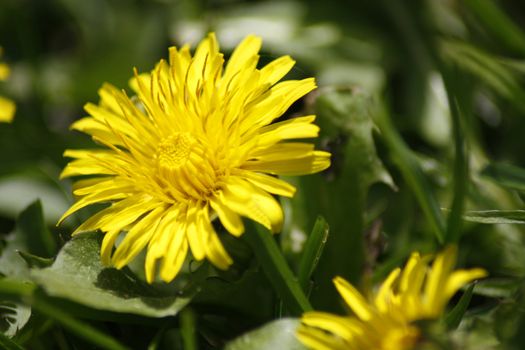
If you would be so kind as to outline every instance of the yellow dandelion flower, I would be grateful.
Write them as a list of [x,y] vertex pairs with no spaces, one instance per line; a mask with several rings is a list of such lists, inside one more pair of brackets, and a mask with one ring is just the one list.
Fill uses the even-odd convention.
[[304,314],[297,335],[301,342],[313,349],[339,349],[343,350],[378,349],[406,350],[413,349],[421,334],[414,321],[440,318],[448,302],[463,285],[487,275],[483,269],[453,270],[456,260],[456,246],[450,246],[437,256],[430,267],[431,256],[421,257],[417,252],[413,253],[403,269],[398,268],[392,271],[370,300],[361,295],[357,289],[340,277],[334,278],[334,284],[348,307],[354,312],[353,316],[340,316],[322,312],[308,312]]
[[[64,168],[61,177],[92,176],[75,182],[74,193],[78,199],[64,215],[61,220],[80,209],[95,203],[112,203],[77,227],[74,234],[98,229],[105,233],[101,248],[102,263],[120,268],[126,265],[141,251],[146,248],[145,273],[148,282],[153,282],[159,269],[161,279],[168,282],[174,279],[189,251],[196,260],[207,259],[218,268],[227,269],[232,262],[211,223],[216,216],[229,233],[237,237],[244,232],[242,216],[252,219],[274,232],[282,230],[283,214],[281,206],[272,195],[293,196],[296,188],[273,175],[295,175],[317,173],[330,165],[330,153],[315,150],[313,144],[289,140],[318,137],[319,128],[313,124],[315,116],[309,115],[271,123],[288,109],[290,105],[316,87],[314,78],[278,82],[295,64],[289,56],[281,57],[257,70],[261,39],[255,36],[247,36],[235,50],[223,71],[224,60],[213,33],[200,43],[192,57],[188,46],[169,49],[169,62],[161,60],[149,74],[136,74],[129,84],[137,96],[130,99],[125,93],[106,83],[99,91],[100,105],[88,103],[84,109],[91,115],[73,123],[72,128],[91,135],[104,148],[85,150],[67,150],[64,155],[75,159]],[[122,233],[126,234],[113,253],[116,239]]]
[[[0,96],[0,122],[5,122],[9,123],[13,120],[16,109],[16,106],[13,101],[2,96]],[[0,62],[0,81],[3,81],[7,80],[10,74],[10,70],[7,64]],[[0,47],[0,58],[2,54],[2,49]]]

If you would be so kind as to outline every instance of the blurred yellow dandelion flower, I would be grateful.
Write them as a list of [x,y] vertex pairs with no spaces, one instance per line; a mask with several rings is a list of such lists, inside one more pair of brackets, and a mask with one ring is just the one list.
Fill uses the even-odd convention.
[[421,257],[417,252],[413,253],[403,269],[397,268],[391,272],[372,298],[368,300],[359,293],[356,288],[340,277],[334,278],[334,284],[346,304],[353,312],[354,316],[340,316],[322,312],[308,312],[304,314],[297,335],[301,342],[313,349],[385,349],[400,350],[413,349],[420,336],[420,331],[413,321],[440,318],[450,298],[464,285],[476,279],[485,277],[486,273],[483,269],[453,270],[456,260],[456,246],[450,246],[437,256],[430,267],[430,256]]
[[[16,109],[16,106],[13,101],[4,97],[0,96],[0,122],[5,122],[9,123],[13,120]],[[10,74],[10,70],[7,64],[0,62],[0,81],[4,81],[7,80]],[[0,47],[0,58],[2,54],[2,49]]]
[[[154,282],[159,267],[161,279],[168,282],[175,278],[190,250],[196,260],[207,259],[218,268],[225,269],[232,263],[211,223],[216,216],[229,233],[237,237],[245,231],[241,216],[252,219],[274,232],[280,232],[283,220],[282,208],[272,194],[293,197],[296,188],[273,175],[295,175],[317,173],[330,165],[330,153],[316,150],[311,143],[289,142],[294,139],[318,137],[319,128],[313,124],[315,116],[310,115],[272,123],[288,109],[290,105],[316,87],[314,78],[278,82],[295,64],[289,56],[281,57],[257,70],[261,38],[249,35],[237,46],[223,71],[224,60],[214,34],[210,34],[198,46],[192,58],[188,46],[169,49],[169,62],[161,60],[149,74],[136,74],[129,83],[137,97],[129,98],[125,93],[106,83],[99,91],[100,105],[88,103],[84,109],[91,115],[73,123],[72,128],[88,134],[106,148],[85,150],[66,150],[65,156],[75,158],[63,170],[62,177],[91,175],[74,183],[74,193],[79,199],[64,215],[60,221],[74,212],[91,204],[109,202],[110,206],[97,213],[77,228],[74,234],[87,231],[100,230],[105,233],[101,249],[102,262],[121,269],[146,247],[145,274],[148,282]],[[123,232],[125,236],[112,254],[117,237]]]

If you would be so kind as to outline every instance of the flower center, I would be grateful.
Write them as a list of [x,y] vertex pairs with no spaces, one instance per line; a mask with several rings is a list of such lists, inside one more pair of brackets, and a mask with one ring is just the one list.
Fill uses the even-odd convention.
[[157,158],[159,167],[169,171],[176,169],[184,165],[190,156],[192,150],[192,146],[197,143],[195,138],[188,133],[177,133],[162,140],[159,144],[157,150]]
[[218,176],[212,161],[209,150],[196,138],[190,133],[185,132],[172,134],[159,142],[155,156],[157,164],[157,169],[158,177],[166,187],[166,191],[173,197],[178,200],[201,200],[205,199],[216,189],[218,182]]

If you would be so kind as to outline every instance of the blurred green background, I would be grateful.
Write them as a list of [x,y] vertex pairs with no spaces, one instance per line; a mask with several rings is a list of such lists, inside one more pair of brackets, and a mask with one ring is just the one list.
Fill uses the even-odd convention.
[[[525,3],[518,1],[468,0],[284,1],[188,0],[172,1],[104,0],[0,0],[0,44],[5,52],[3,58],[13,70],[10,79],[0,85],[0,91],[15,100],[18,108],[13,124],[0,124],[0,232],[10,233],[20,212],[38,197],[43,203],[44,219],[61,246],[68,238],[74,219],[59,228],[53,225],[72,202],[68,183],[57,178],[66,161],[61,155],[66,148],[92,147],[89,138],[67,129],[73,121],[85,115],[83,104],[98,101],[97,91],[104,81],[125,89],[134,67],[147,72],[173,45],[196,44],[210,31],[216,32],[222,51],[228,54],[247,33],[263,37],[261,64],[288,53],[298,62],[287,78],[316,77],[319,87],[316,93],[295,104],[289,114],[316,112],[322,129],[319,146],[333,152],[333,167],[324,174],[292,180],[300,187],[296,199],[283,201],[287,215],[285,230],[278,240],[293,270],[299,267],[303,245],[319,213],[326,218],[331,231],[313,280],[311,299],[315,308],[342,311],[330,281],[336,273],[361,286],[372,285],[405,259],[413,249],[434,253],[444,241],[460,241],[460,264],[485,267],[494,279],[476,288],[470,320],[459,344],[476,349],[478,342],[519,344],[519,321],[523,308],[521,291],[525,268],[525,243],[523,237],[523,192],[525,188],[525,89]],[[221,344],[246,330],[269,321],[277,315],[278,305],[269,291],[260,311],[247,311],[246,327],[238,324],[227,330],[206,330]],[[217,326],[218,321],[206,319],[207,315],[230,320],[219,310],[230,296],[227,292],[223,300],[203,295],[204,304],[217,307],[219,311],[198,313],[202,324]],[[200,331],[199,342],[209,347],[213,342]],[[230,242],[242,252],[247,248],[238,242]],[[241,265],[238,280],[245,273]]]

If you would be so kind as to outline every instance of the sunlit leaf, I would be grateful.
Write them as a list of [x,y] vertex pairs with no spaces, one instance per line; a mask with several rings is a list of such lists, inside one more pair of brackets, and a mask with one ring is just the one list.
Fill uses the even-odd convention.
[[19,303],[4,301],[6,302],[0,302],[0,333],[2,333],[8,337],[13,337],[28,321],[31,314],[31,308],[23,304]]
[[96,309],[124,313],[129,313],[153,317],[162,317],[176,314],[189,303],[195,293],[195,289],[188,290],[177,295],[168,295],[138,279],[130,273],[102,266],[99,253],[102,235],[95,233],[87,233],[75,237],[62,248],[52,266],[44,269],[31,269],[31,276],[49,295],[68,299]]
[[295,336],[296,329],[300,323],[298,319],[281,319],[267,324],[255,330],[245,334],[235,339],[226,345],[225,350],[243,350],[247,349],[254,350],[273,350],[277,349],[300,350],[306,350],[306,348],[299,342]]
[[463,216],[465,220],[473,222],[481,223],[486,224],[525,224],[525,210],[486,210],[482,211],[469,211],[465,212]]

